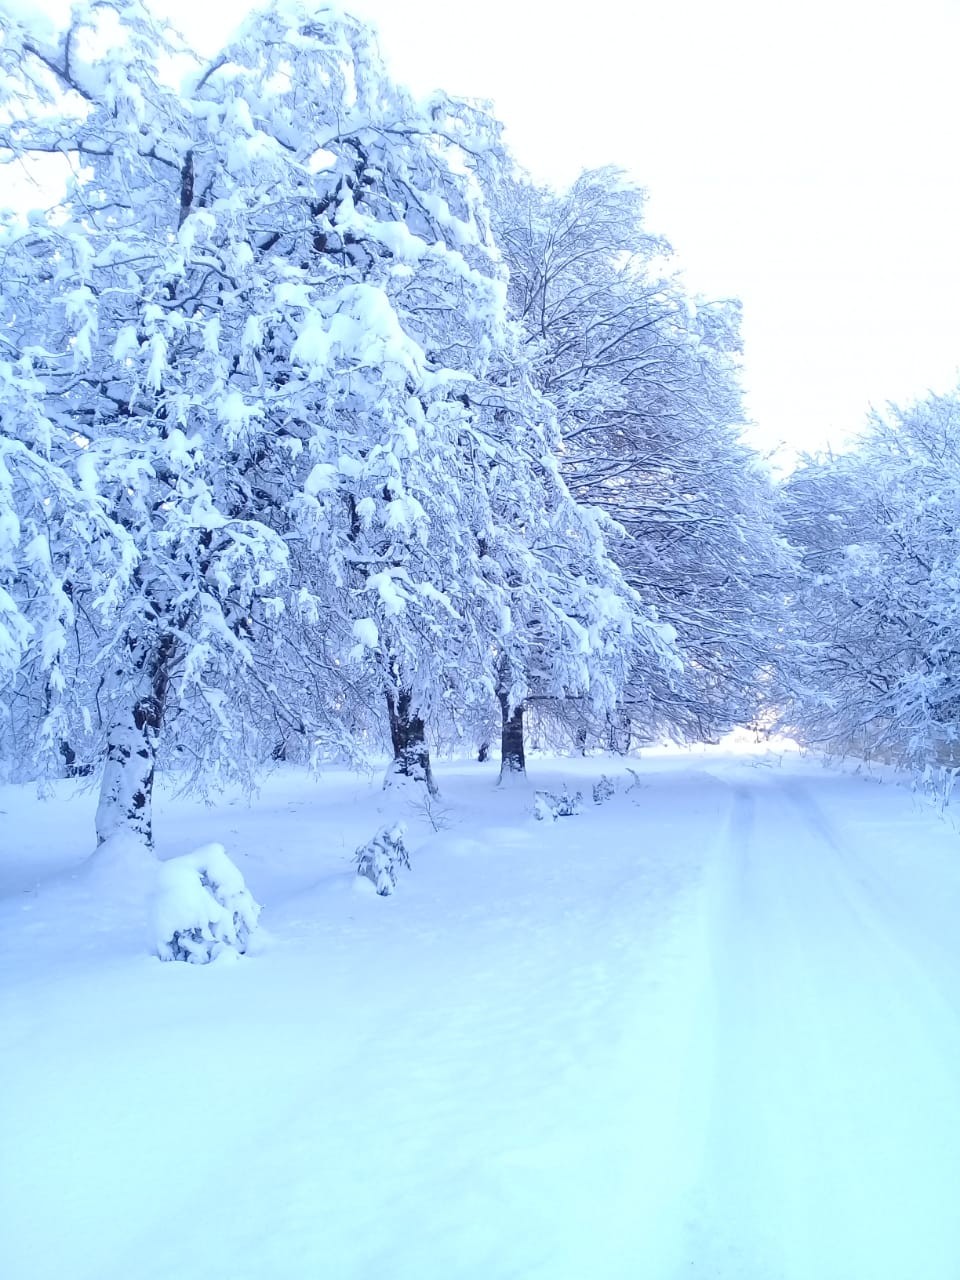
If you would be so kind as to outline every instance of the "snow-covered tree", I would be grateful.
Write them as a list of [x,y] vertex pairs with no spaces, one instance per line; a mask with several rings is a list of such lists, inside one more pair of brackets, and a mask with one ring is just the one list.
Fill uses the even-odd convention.
[[[257,100],[253,87],[284,81],[271,110],[297,141],[300,186],[284,216],[274,206],[269,251],[287,263],[284,283],[261,315],[260,359],[268,386],[282,380],[286,398],[294,381],[313,397],[304,454],[310,465],[292,510],[306,536],[307,551],[297,563],[323,606],[351,624],[353,665],[385,695],[394,759],[391,774],[432,785],[425,724],[501,698],[514,710],[533,659],[552,689],[612,701],[628,653],[642,630],[637,604],[609,559],[596,518],[574,503],[555,463],[556,433],[551,405],[531,387],[507,310],[504,268],[492,239],[483,193],[505,164],[497,124],[481,108],[436,96],[422,106],[389,80],[368,30],[348,18],[279,8],[257,16],[204,80],[202,93]],[[284,34],[293,13],[297,16],[295,54]]]
[[799,552],[801,569],[796,578],[791,608],[801,643],[784,649],[781,662],[786,723],[801,740],[834,750],[884,756],[918,766],[956,759],[960,707],[960,392],[873,414],[859,446],[844,454],[806,460],[785,485],[784,530]]
[[354,856],[358,876],[368,879],[380,896],[388,896],[396,890],[399,870],[403,867],[410,868],[409,854],[405,844],[405,828],[402,822],[390,826],[382,827],[371,840],[357,849]]
[[705,737],[753,714],[758,680],[779,620],[779,553],[772,535],[772,487],[761,463],[739,437],[743,421],[738,378],[738,305],[692,299],[669,269],[669,246],[645,230],[643,192],[614,169],[585,172],[568,191],[559,194],[518,179],[504,181],[496,193],[496,224],[511,271],[511,305],[522,320],[537,385],[556,406],[562,439],[562,473],[575,499],[598,506],[625,527],[626,536],[611,545],[619,565],[642,598],[675,633],[684,662],[682,674],[650,653],[636,661],[626,698],[628,713],[642,733],[662,729],[687,737]]
[[[62,202],[12,231],[3,265],[4,334],[22,434],[49,471],[10,490],[5,521],[8,661],[23,706],[42,710],[48,754],[81,733],[85,760],[106,751],[97,838],[128,834],[149,845],[156,758],[188,763],[196,781],[241,774],[294,738],[330,747],[376,727],[384,700],[398,774],[432,784],[425,723],[501,698],[518,707],[532,661],[547,688],[610,701],[642,615],[607,556],[598,520],[575,504],[558,471],[552,409],[529,383],[506,310],[506,283],[481,192],[502,160],[497,124],[480,108],[437,96],[422,106],[390,81],[368,28],[333,9],[281,2],[250,17],[221,54],[174,91],[158,72],[157,59],[184,56],[137,0],[81,3],[64,30],[39,31],[8,15],[3,24],[6,117],[0,147],[6,158],[63,155],[74,171]],[[66,513],[40,570],[30,519],[58,502]],[[75,679],[49,675],[68,652]],[[69,644],[56,639],[79,617]]]
[[[157,74],[156,59],[174,53],[165,33],[135,0],[79,5],[66,29],[44,39],[7,18],[4,51],[16,60],[8,81],[8,122],[2,140],[10,155],[64,152],[78,169],[59,207],[12,235],[4,261],[4,332],[19,352],[32,353],[32,412],[57,423],[60,449],[89,504],[122,530],[132,563],[124,590],[105,597],[102,567],[74,561],[72,521],[60,526],[52,563],[91,627],[90,645],[74,661],[98,669],[96,711],[105,731],[106,760],[96,823],[99,843],[124,832],[151,843],[151,792],[160,731],[166,723],[191,752],[198,775],[219,767],[242,771],[250,747],[245,693],[263,685],[252,645],[256,626],[280,611],[288,563],[286,543],[260,516],[259,469],[283,448],[274,423],[248,403],[233,381],[256,385],[248,340],[257,287],[246,219],[253,196],[252,183],[227,206],[197,190],[200,151],[217,168],[216,148],[233,157],[243,152],[243,129],[234,121],[214,132]],[[60,709],[73,690],[56,689]]]

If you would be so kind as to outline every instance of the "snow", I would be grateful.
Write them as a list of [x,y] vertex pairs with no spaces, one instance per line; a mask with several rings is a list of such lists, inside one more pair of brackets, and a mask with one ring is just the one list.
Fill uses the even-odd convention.
[[337,470],[332,464],[322,463],[316,463],[304,483],[304,491],[312,497],[322,492],[335,490],[338,477]]
[[369,575],[367,579],[367,589],[378,593],[383,609],[388,616],[394,616],[402,612],[405,606],[405,597],[398,587],[395,576],[395,571],[384,570],[380,572]]
[[[155,809],[159,853],[168,860],[209,839],[224,842],[263,910],[269,943],[227,967],[162,964],[150,951],[143,886],[86,868],[95,797],[62,783],[44,804],[27,788],[1,788],[0,949],[3,1088],[0,1092],[0,1275],[17,1280],[63,1275],[75,1280],[344,1277],[484,1277],[757,1280],[953,1280],[960,1269],[960,1072],[960,968],[955,941],[960,895],[958,836],[905,789],[834,773],[800,757],[703,751],[633,759],[531,760],[529,785],[497,789],[497,763],[439,765],[442,800],[404,815],[411,866],[392,898],[355,892],[354,850],[396,815],[374,783],[332,770],[316,781],[288,766],[270,776],[253,805],[229,793],[211,807],[162,790]],[[533,788],[589,792],[603,774],[617,784],[614,796],[554,825],[532,818]]]
[[365,649],[376,649],[379,644],[379,632],[374,620],[368,617],[355,620],[352,626],[352,631],[360,646]]
[[397,888],[398,870],[402,867],[409,868],[409,858],[405,845],[406,828],[402,822],[389,827],[382,827],[371,841],[357,849],[355,856],[358,878],[372,885],[379,896],[389,896]]
[[157,892],[152,905],[152,922],[155,950],[161,959],[203,964],[232,953],[244,953],[257,927],[260,908],[247,890],[243,877],[219,843],[210,843],[189,854],[170,859],[159,867]]

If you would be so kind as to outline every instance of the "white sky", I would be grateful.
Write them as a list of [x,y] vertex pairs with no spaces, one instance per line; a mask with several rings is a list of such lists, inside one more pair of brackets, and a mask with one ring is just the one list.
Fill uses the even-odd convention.
[[374,15],[395,70],[417,88],[434,86],[492,97],[522,163],[547,177],[565,179],[582,166],[614,161],[629,169],[650,191],[649,221],[672,241],[691,286],[712,296],[736,295],[743,299],[749,405],[762,441],[810,448],[860,427],[868,406],[951,386],[960,365],[960,190],[957,59],[960,48],[960,5],[932,0],[813,0],[790,6],[767,0],[595,0],[567,7],[534,0],[486,0],[456,7],[433,0],[357,0],[356,10]]
[[[672,240],[690,287],[713,297],[736,295],[744,302],[747,390],[758,443],[804,449],[838,442],[862,425],[868,407],[949,388],[960,369],[960,139],[956,65],[960,42],[960,0],[808,0],[791,7],[767,0],[597,0],[565,6],[540,0],[345,0],[350,9],[377,22],[394,74],[420,92],[436,87],[492,99],[519,160],[539,177],[563,182],[584,166],[618,162],[650,190],[649,225]],[[250,5],[194,0],[154,0],[196,42],[214,47]]]

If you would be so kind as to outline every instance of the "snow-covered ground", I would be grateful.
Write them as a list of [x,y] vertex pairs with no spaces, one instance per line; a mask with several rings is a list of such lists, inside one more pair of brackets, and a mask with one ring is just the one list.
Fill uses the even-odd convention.
[[[27,789],[0,789],[0,1274],[7,1280],[308,1280],[507,1280],[673,1280],[955,1280],[960,1274],[960,838],[903,789],[832,773],[794,756],[699,753],[644,758],[636,782],[618,761],[533,761],[531,784],[495,789],[496,766],[441,765],[442,802],[408,816],[412,867],[391,899],[357,890],[350,857],[396,803],[361,779],[334,771],[315,781],[290,768],[272,775],[254,804],[229,796],[213,806],[166,796],[157,807],[158,851],[166,858],[220,840],[263,905],[264,942],[234,964],[163,964],[148,952],[143,886],[79,870],[91,842],[93,798],[64,787],[43,805]],[[532,819],[534,785],[584,789],[584,812],[549,825]],[[594,807],[589,790],[601,771],[617,776],[617,795]]]

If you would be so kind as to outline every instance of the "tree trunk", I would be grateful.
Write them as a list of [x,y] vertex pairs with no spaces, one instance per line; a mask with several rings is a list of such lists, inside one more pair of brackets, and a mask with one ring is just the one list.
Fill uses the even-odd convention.
[[402,688],[395,694],[388,692],[386,696],[394,757],[385,780],[385,786],[394,780],[408,780],[424,784],[432,797],[438,795],[438,789],[433,777],[428,746],[426,742],[424,721],[420,716],[412,713],[412,695],[410,691]]
[[608,713],[607,720],[607,745],[610,752],[622,755],[629,754],[631,734],[630,718],[621,711]]
[[[157,743],[164,712],[169,681],[169,666],[174,644],[172,637],[166,637],[149,660],[146,655],[137,657],[137,643],[128,644],[137,677],[128,707],[119,713],[108,734],[107,752],[95,821],[98,847],[124,833],[148,849],[153,849],[152,818],[152,799]],[[117,673],[120,679],[131,676],[128,670]]]
[[96,814],[97,845],[102,845],[115,836],[126,833],[148,848],[152,848],[152,801],[157,733],[141,702],[115,721],[108,735],[107,756],[101,783],[99,803]]
[[508,693],[502,692],[498,695],[502,713],[500,782],[509,777],[525,777],[524,727],[523,723],[524,711],[523,703],[511,708]]
[[78,763],[76,753],[68,741],[62,739],[59,747],[60,753],[64,760],[65,776],[69,778],[74,778],[88,776],[93,772],[93,766],[89,763]]

